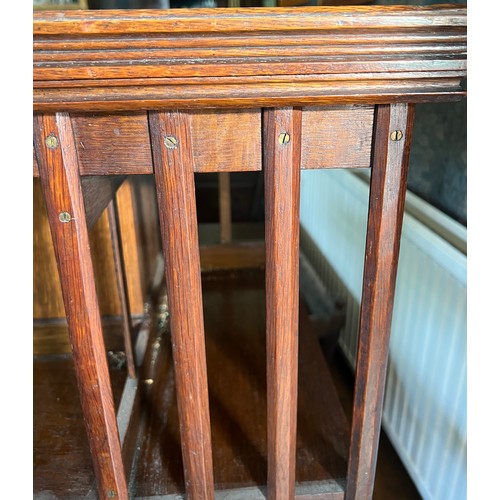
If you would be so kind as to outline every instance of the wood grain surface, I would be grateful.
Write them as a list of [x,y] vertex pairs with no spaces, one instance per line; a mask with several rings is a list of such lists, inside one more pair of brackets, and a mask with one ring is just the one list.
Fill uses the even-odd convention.
[[130,113],[110,114],[98,113],[88,114],[80,113],[71,115],[80,165],[80,174],[85,175],[107,175],[148,174],[153,173],[152,164],[151,149],[149,145],[149,131],[146,113]]
[[[120,215],[121,240],[127,271],[127,292],[129,296],[131,313],[135,316],[144,315],[144,301],[149,288],[152,275],[150,264],[160,250],[159,238],[154,238],[157,227],[157,208],[148,201],[155,195],[153,182],[151,187],[142,176],[130,177],[122,183],[116,194]],[[37,320],[50,320],[66,318],[45,203],[39,177],[33,181],[33,317]],[[121,313],[120,304],[115,276],[108,215],[106,210],[89,231],[89,240],[96,280],[96,285],[101,314],[108,318],[118,317]],[[64,348],[61,352],[67,352],[67,342],[63,342]],[[36,330],[35,335],[43,335],[42,331]],[[145,242],[141,242],[143,233]]]
[[[71,114],[79,160],[81,175],[89,176],[153,174],[153,168],[147,119],[146,113],[103,113],[83,114]],[[189,123],[192,139],[194,171],[198,173],[258,171],[262,169],[262,109],[242,110],[189,111]],[[303,114],[301,169],[332,168],[366,168],[370,166],[371,142],[373,123],[373,106],[358,105],[354,106],[304,107]],[[38,166],[35,159],[33,167],[34,176],[38,176]]]
[[370,161],[374,111],[372,106],[336,106],[334,107],[304,107],[302,115],[302,134],[301,169],[340,168],[370,168]]
[[[101,320],[90,251],[82,189],[78,169],[78,162],[70,118],[65,112],[54,115],[37,115],[34,121],[35,150],[40,168],[41,184],[44,195],[60,279],[82,407],[100,498],[128,498],[127,485],[123,464],[102,331]],[[63,211],[69,213],[72,220],[61,223],[60,215]]]
[[297,410],[297,395],[299,262],[300,167],[302,126],[302,110],[285,108],[265,111],[263,119],[264,127],[264,156],[266,271],[266,317],[268,458],[268,493],[270,500],[294,498]]
[[34,13],[33,44],[34,110],[94,111],[199,108],[224,108],[367,103],[412,102],[459,99],[465,94],[460,84],[466,70],[466,6],[425,6],[323,7],[167,10],[56,12]]
[[[414,116],[414,107],[410,105],[383,105],[377,107],[370,192],[363,286],[361,304],[356,376],[346,499],[366,499],[372,496],[380,430],[394,296],[405,198],[409,156]],[[401,140],[392,140],[392,132],[401,131]]]
[[[191,137],[188,117],[180,112],[151,112],[149,116],[163,247],[172,337],[182,450],[186,490],[190,499],[203,498],[208,500],[214,497],[214,490],[206,362],[200,264]],[[166,141],[170,139],[170,146]]]
[[261,137],[261,110],[256,108],[251,110],[217,110],[195,111],[189,114],[190,127],[192,138],[194,168],[195,172],[210,172],[253,171],[261,169],[261,156],[262,152]]
[[[449,6],[326,7],[36,12],[33,19],[33,106],[35,114],[33,175],[40,176],[58,267],[87,434],[101,498],[129,498],[107,368],[87,222],[95,223],[121,178],[96,179],[90,176],[155,175],[171,324],[173,371],[165,358],[164,395],[161,405],[169,419],[153,414],[151,436],[159,439],[144,448],[167,468],[137,495],[187,493],[188,498],[214,498],[214,488],[266,487],[265,494],[274,499],[311,498],[314,491],[301,489],[300,481],[321,481],[318,498],[344,498],[366,500],[372,496],[377,453],[414,109],[414,103],[460,100],[465,94],[461,82],[466,75],[467,7]],[[349,453],[343,428],[345,419],[314,384],[326,384],[315,354],[307,362],[317,370],[307,393],[301,392],[298,323],[298,259],[300,168],[358,168],[372,165],[372,171],[355,391]],[[242,318],[253,308],[218,323],[205,345],[203,305],[222,311],[236,297],[224,288],[203,304],[194,179],[194,172],[260,171],[262,162],[265,179],[266,227],[266,307],[251,318],[266,323],[266,352],[263,358],[261,341],[246,334]],[[336,422],[324,427],[312,425],[313,412],[324,408]],[[323,442],[329,454],[309,455],[305,443]],[[143,255],[149,254],[150,229],[140,237]],[[250,400],[243,404],[237,403],[237,380]],[[147,459],[136,474],[148,475]],[[231,340],[224,323],[239,333]],[[71,214],[69,222],[60,222],[62,211]],[[111,231],[119,228],[111,213]],[[267,407],[262,404],[262,392],[266,393]]]
[[[251,498],[265,498],[267,478],[266,355],[266,316],[265,273],[263,269],[233,270],[203,273],[202,280],[213,453],[215,487],[218,494],[250,488]],[[312,490],[311,486],[322,484],[333,498],[332,492],[344,483],[347,470],[347,453],[349,442],[349,428],[319,344],[303,307],[300,314],[297,439],[296,468],[297,494]],[[159,495],[183,494],[185,491],[173,364],[169,336],[160,341],[157,365],[152,376],[151,396],[145,407],[147,418],[144,439],[138,452],[135,490],[137,498]]]

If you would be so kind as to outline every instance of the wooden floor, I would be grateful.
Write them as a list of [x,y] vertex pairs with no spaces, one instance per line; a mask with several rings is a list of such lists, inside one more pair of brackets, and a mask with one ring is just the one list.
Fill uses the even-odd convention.
[[[264,485],[266,476],[265,361],[265,318],[264,273],[261,269],[204,273],[203,280],[207,357],[215,482],[218,489],[238,488]],[[57,498],[86,499],[97,498],[77,393],[75,378],[70,357],[45,354],[34,358],[34,498]],[[312,481],[342,481],[346,473],[346,458],[353,383],[352,376],[338,351],[329,366],[322,355],[320,346],[303,307],[301,313],[299,359],[299,401],[297,449],[297,482],[303,484]],[[142,401],[144,417],[129,487],[133,498],[138,498],[184,492],[173,373],[168,328],[162,328],[155,335],[156,348],[146,395]],[[382,436],[374,496],[375,500],[420,498],[405,470],[386,437]],[[115,335],[108,336],[106,344],[114,346],[109,358],[114,397],[117,407],[126,374]]]

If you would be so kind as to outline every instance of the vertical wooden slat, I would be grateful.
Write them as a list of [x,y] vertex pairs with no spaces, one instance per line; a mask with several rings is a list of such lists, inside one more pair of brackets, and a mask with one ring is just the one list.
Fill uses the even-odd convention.
[[[115,412],[103,339],[101,321],[95,285],[78,163],[70,117],[65,112],[54,115],[36,116],[34,120],[34,139],[41,180],[60,278],[82,408],[100,497],[104,499],[115,498],[128,498],[127,487],[121,452]],[[62,222],[59,215],[64,212],[70,214],[70,221]]]
[[218,175],[219,201],[220,238],[222,244],[231,242],[232,238],[232,229],[231,224],[232,220],[231,215],[231,201],[230,178],[230,172],[220,172]]
[[109,203],[107,208],[114,263],[117,286],[120,303],[123,327],[124,344],[127,360],[127,365],[128,375],[132,378],[136,378],[134,352],[132,340],[132,330],[130,304],[125,269],[125,264],[120,227],[116,205],[116,193],[113,198]]
[[[397,104],[393,105],[379,105],[376,110],[367,234],[356,370],[356,377],[347,484],[346,499],[368,499],[372,497],[380,430],[395,285],[404,207],[410,145],[414,114],[414,105]],[[397,131],[401,131],[401,137],[396,136]]]
[[179,112],[151,112],[149,118],[165,265],[166,278],[170,315],[177,396],[186,491],[190,499],[211,499],[214,495],[210,425],[202,300],[199,248],[195,197],[194,170],[189,121],[189,115]]
[[294,497],[295,479],[295,461],[297,406],[298,330],[299,223],[300,165],[302,110],[285,108],[264,111],[264,168],[266,227],[265,231],[266,245],[266,266],[267,390],[268,454],[268,490],[270,499],[290,499]]

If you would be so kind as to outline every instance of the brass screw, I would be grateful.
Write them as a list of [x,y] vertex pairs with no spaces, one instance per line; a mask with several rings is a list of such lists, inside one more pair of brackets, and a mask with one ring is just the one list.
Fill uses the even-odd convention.
[[392,141],[397,141],[401,140],[403,136],[403,132],[399,130],[396,130],[391,133],[390,137]]
[[117,496],[116,492],[113,490],[108,490],[107,493],[107,497],[109,498],[113,498]]
[[164,143],[167,148],[169,149],[173,149],[177,148],[178,142],[176,138],[172,136],[166,136],[164,139]]
[[290,141],[290,136],[288,133],[284,132],[279,135],[278,141],[280,145],[288,144]]
[[46,146],[50,149],[56,149],[58,146],[58,141],[52,132],[45,140]]
[[67,223],[71,221],[71,215],[67,212],[62,212],[60,213],[59,214],[59,218],[60,222],[65,223]]

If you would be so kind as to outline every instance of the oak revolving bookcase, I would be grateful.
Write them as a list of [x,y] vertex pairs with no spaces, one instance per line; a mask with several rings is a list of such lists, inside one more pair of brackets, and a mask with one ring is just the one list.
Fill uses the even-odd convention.
[[[58,266],[80,396],[99,497],[129,499],[130,460],[124,455],[128,433],[118,425],[108,374],[88,238],[88,227],[107,206],[124,176],[142,174],[155,175],[167,285],[184,480],[180,490],[167,492],[161,499],[183,494],[192,499],[229,498],[371,498],[376,464],[393,301],[415,104],[459,100],[466,94],[460,84],[466,73],[466,7],[460,6],[402,7],[335,7],[47,12],[34,13],[33,43],[34,175],[40,177]],[[222,485],[215,459],[210,406],[194,178],[195,172],[241,172],[263,170],[265,185],[265,377],[267,478],[255,485]],[[336,477],[298,480],[303,468],[295,448],[301,435],[301,415],[297,416],[299,329],[299,201],[301,169],[371,167],[370,194],[352,428],[340,413],[326,441],[342,466]],[[135,377],[129,344],[130,377]],[[323,401],[336,401],[334,392]]]

